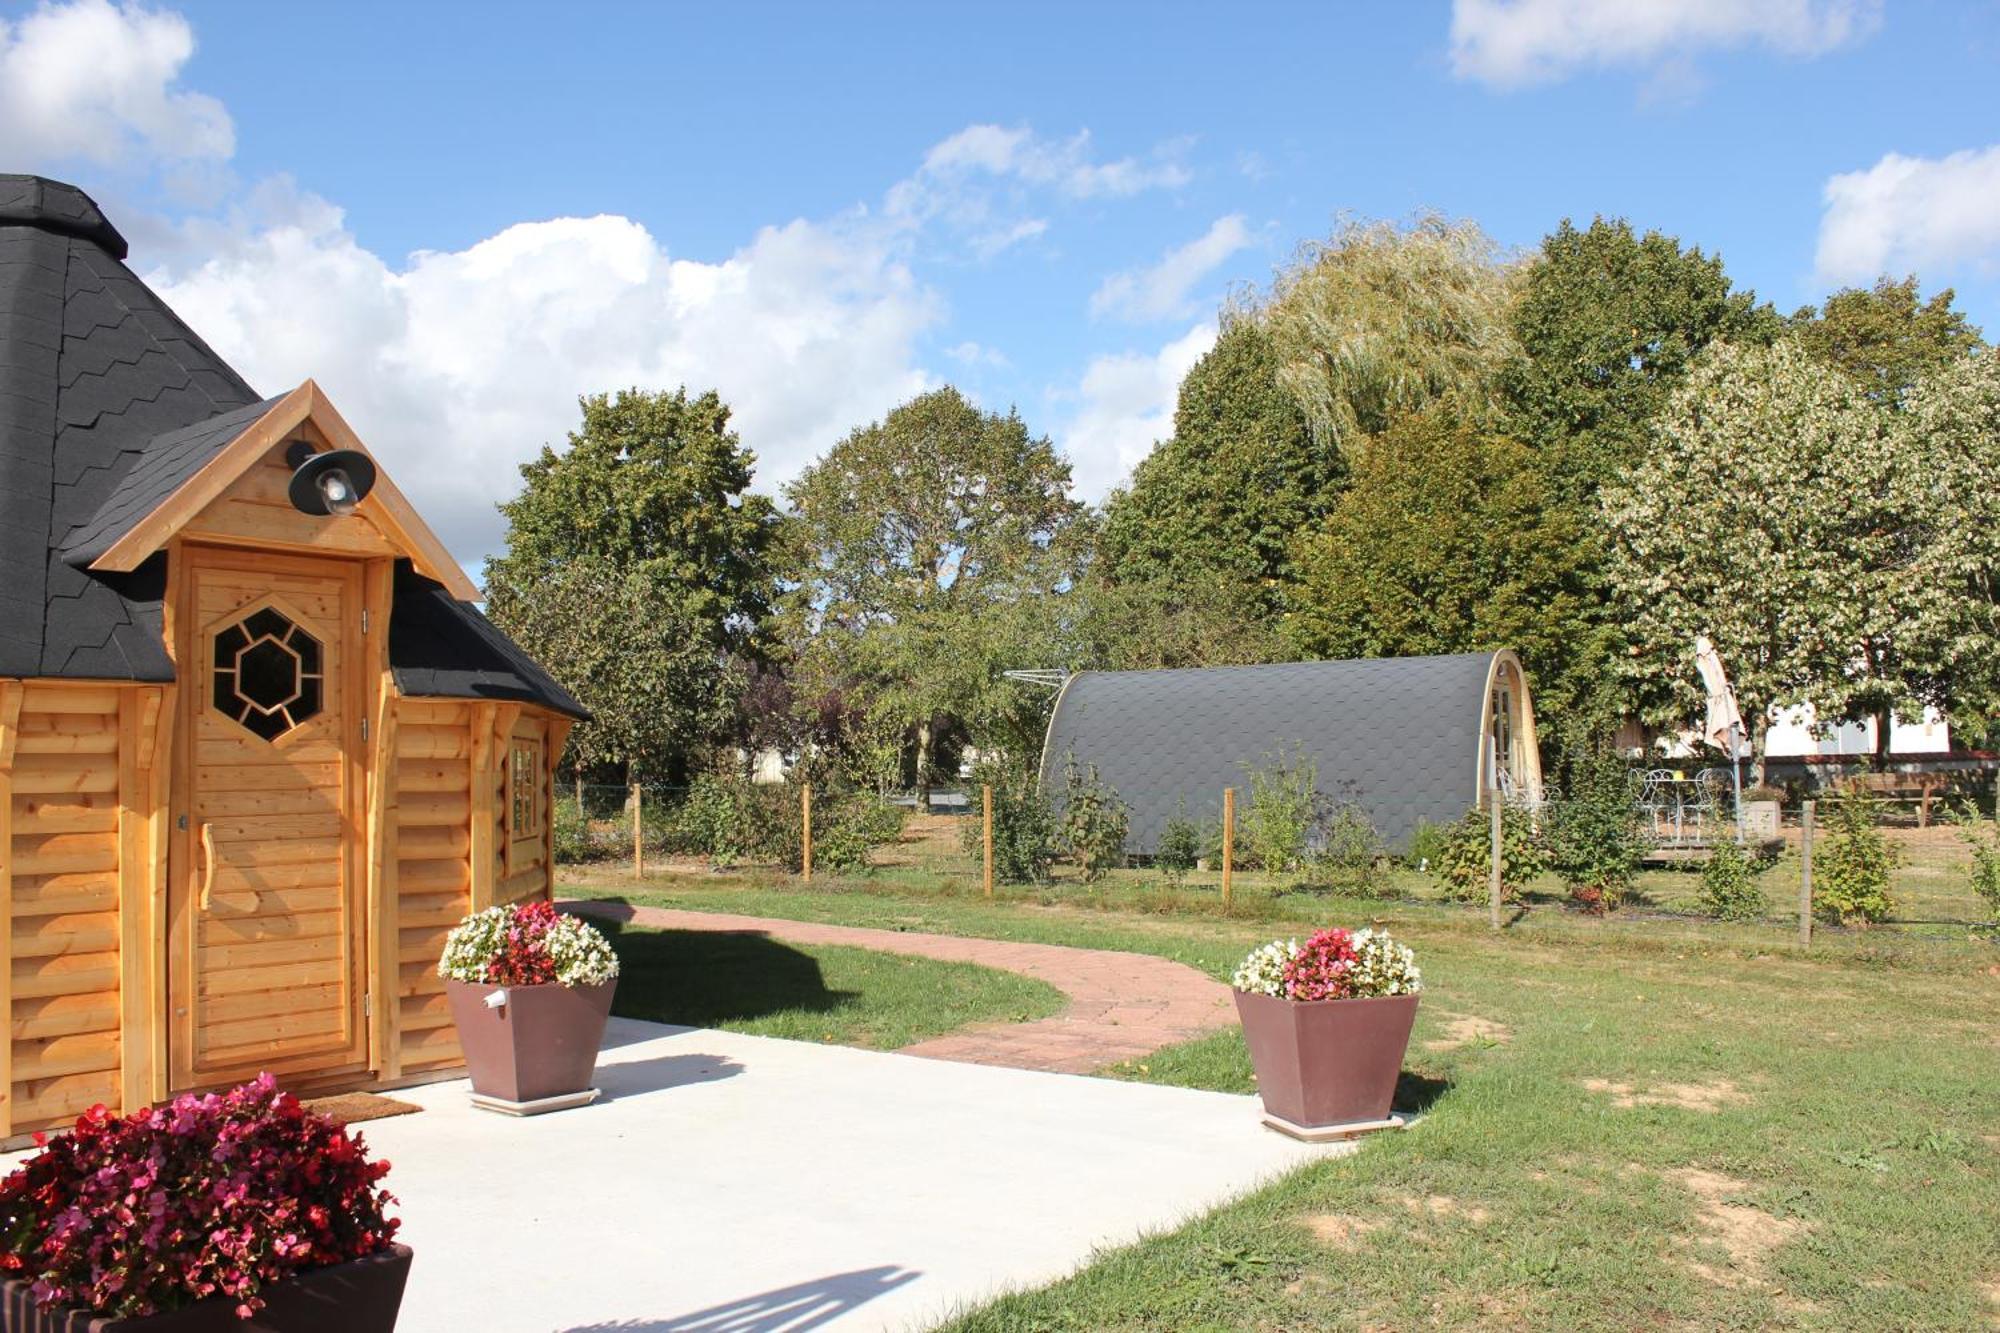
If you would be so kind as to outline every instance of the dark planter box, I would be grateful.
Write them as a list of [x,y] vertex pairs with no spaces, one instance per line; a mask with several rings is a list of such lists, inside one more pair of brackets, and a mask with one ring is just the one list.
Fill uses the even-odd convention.
[[413,1254],[408,1246],[396,1244],[382,1252],[360,1259],[303,1273],[264,1289],[265,1306],[248,1321],[237,1320],[234,1299],[217,1298],[163,1314],[129,1318],[101,1316],[71,1308],[44,1311],[36,1307],[26,1281],[0,1280],[0,1329],[7,1333],[393,1333]]
[[1235,991],[1235,1000],[1267,1113],[1301,1127],[1320,1127],[1381,1121],[1388,1118],[1419,1000],[1416,994],[1359,999],[1299,1001]]
[[[504,987],[447,980],[446,990],[475,1095],[510,1103],[530,1103],[589,1090],[616,984],[615,980],[594,986],[572,987],[549,985]],[[507,991],[507,1004],[489,1008],[484,999],[498,989]]]

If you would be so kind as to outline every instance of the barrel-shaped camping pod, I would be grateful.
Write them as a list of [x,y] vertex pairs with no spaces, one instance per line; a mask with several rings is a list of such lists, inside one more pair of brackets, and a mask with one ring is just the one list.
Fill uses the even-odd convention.
[[1123,672],[1083,672],[1069,678],[1057,698],[1040,766],[1045,790],[1060,793],[1068,763],[1094,772],[1130,808],[1128,851],[1150,856],[1169,820],[1217,821],[1224,789],[1236,788],[1247,801],[1253,772],[1282,764],[1312,766],[1317,791],[1328,809],[1347,806],[1366,816],[1387,849],[1401,852],[1420,823],[1451,823],[1486,801],[1496,785],[1504,799],[1532,805],[1541,801],[1541,773],[1528,683],[1514,652]]
[[273,399],[256,394],[123,265],[126,243],[80,190],[33,177],[0,175],[0,1017],[0,1143],[59,1125],[97,1102],[121,1110],[270,1071],[300,1091],[392,1086],[451,1073],[461,1062],[436,965],[446,930],[469,910],[551,892],[551,771],[580,705],[479,614],[472,584],[312,381]]

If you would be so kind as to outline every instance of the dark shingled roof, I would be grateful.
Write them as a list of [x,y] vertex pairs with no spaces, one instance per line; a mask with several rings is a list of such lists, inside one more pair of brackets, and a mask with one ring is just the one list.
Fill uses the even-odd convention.
[[577,717],[588,717],[587,710],[472,605],[454,599],[442,585],[414,571],[408,561],[397,562],[389,652],[398,688],[406,695],[452,697],[538,703]]
[[[85,567],[270,406],[123,264],[127,244],[83,191],[34,176],[0,175],[0,677],[60,677],[166,682],[173,674],[162,639],[165,556],[155,556],[131,574],[92,573]],[[582,710],[501,634],[487,626],[481,655],[460,678],[429,664],[439,693],[478,698],[485,678],[512,673],[539,703],[573,714]],[[455,603],[445,610],[422,598],[428,614],[459,628],[478,611]],[[411,620],[398,605],[395,620]]]
[[1220,821],[1222,789],[1237,787],[1239,811],[1249,802],[1249,773],[1281,750],[1314,761],[1319,789],[1330,802],[1360,807],[1390,850],[1403,850],[1418,821],[1456,821],[1476,802],[1482,708],[1493,654],[1462,655],[1131,672],[1085,672],[1070,679],[1054,708],[1042,762],[1043,783],[1054,793],[1061,788],[1066,754],[1087,765],[1130,806],[1129,851],[1153,853],[1166,823],[1180,812],[1196,822]]

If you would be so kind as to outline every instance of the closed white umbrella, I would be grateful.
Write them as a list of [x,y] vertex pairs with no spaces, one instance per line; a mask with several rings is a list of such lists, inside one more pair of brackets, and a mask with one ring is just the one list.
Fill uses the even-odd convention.
[[1730,754],[1735,792],[1738,842],[1743,840],[1741,803],[1740,740],[1744,733],[1742,716],[1722,662],[1711,640],[1705,635],[1698,635],[1695,641],[1695,663],[1706,692],[1706,716],[1703,739]]

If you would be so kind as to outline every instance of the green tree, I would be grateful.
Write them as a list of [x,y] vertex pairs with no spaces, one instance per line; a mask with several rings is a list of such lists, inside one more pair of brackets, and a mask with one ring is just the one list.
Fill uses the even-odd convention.
[[1045,438],[1032,438],[1019,415],[981,412],[950,387],[919,396],[843,439],[785,489],[793,508],[789,566],[797,590],[788,598],[792,636],[811,674],[843,681],[863,698],[866,712],[892,720],[914,739],[917,782],[927,793],[939,727],[947,722],[978,726],[1015,715],[1019,690],[999,677],[1003,668],[1046,660],[1022,640],[1047,621],[1076,577],[1088,529],[1087,511],[1069,495],[1070,468]]
[[1941,662],[1949,658],[1953,594],[1926,568],[1951,504],[1937,493],[1938,472],[1914,449],[1899,417],[1878,411],[1858,382],[1832,374],[1792,340],[1767,348],[1714,346],[1661,412],[1653,449],[1628,477],[1604,492],[1604,521],[1613,535],[1610,577],[1622,597],[1634,644],[1627,665],[1654,721],[1682,726],[1700,717],[1703,697],[1693,666],[1694,638],[1707,633],[1731,675],[1748,728],[1759,782],[1770,709],[1811,702],[1821,722],[1878,718],[1878,745],[1886,748],[1888,712],[1918,715]]
[[1580,552],[1589,549],[1582,519],[1574,510],[1551,502],[1541,459],[1525,445],[1487,433],[1440,408],[1404,419],[1380,436],[1324,524],[1297,539],[1284,634],[1292,651],[1300,656],[1343,658],[1453,653],[1508,647],[1520,653],[1538,697],[1538,710],[1553,721],[1593,716],[1607,707],[1595,695],[1608,674],[1608,633],[1601,626]]
[[1655,230],[1638,235],[1627,220],[1598,218],[1581,230],[1567,219],[1546,238],[1523,278],[1510,323],[1519,351],[1500,376],[1512,434],[1552,456],[1550,475],[1564,498],[1590,501],[1599,485],[1636,461],[1647,447],[1649,423],[1705,347],[1714,340],[1768,344],[1782,324],[1768,305],[1757,305],[1753,293],[1733,291],[1721,260]]
[[570,757],[579,767],[609,762],[658,773],[684,765],[688,752],[720,726],[732,688],[730,656],[752,651],[774,596],[770,554],[779,519],[769,498],[747,492],[755,459],[729,428],[729,410],[716,393],[650,392],[635,389],[580,398],[582,421],[561,452],[547,447],[522,469],[524,490],[500,508],[509,521],[506,553],[486,566],[488,612],[590,708],[595,718],[572,731]]
[[1846,288],[1829,296],[1821,310],[1807,305],[1792,317],[1793,331],[1803,347],[1822,360],[1857,378],[1878,403],[1899,408],[1920,378],[1965,359],[1968,354],[1984,346],[1981,331],[1953,306],[1955,292],[1948,288],[1920,301],[1918,281],[1913,274],[1898,282],[1883,276],[1871,289]]
[[1516,350],[1508,316],[1515,289],[1515,273],[1477,225],[1426,214],[1403,226],[1382,221],[1345,223],[1327,242],[1308,243],[1279,275],[1259,311],[1280,360],[1279,382],[1297,400],[1315,439],[1353,459],[1396,419],[1449,396],[1470,407],[1490,401],[1497,373]]
[[[1278,382],[1279,361],[1269,334],[1254,313],[1228,317],[1214,347],[1191,369],[1179,389],[1174,434],[1140,463],[1128,488],[1113,492],[1106,503],[1089,585],[1095,611],[1106,623],[1100,641],[1121,667],[1266,660],[1293,536],[1325,513],[1346,471],[1336,450],[1315,444],[1300,409]],[[1179,623],[1184,608],[1200,616],[1199,625]]]

